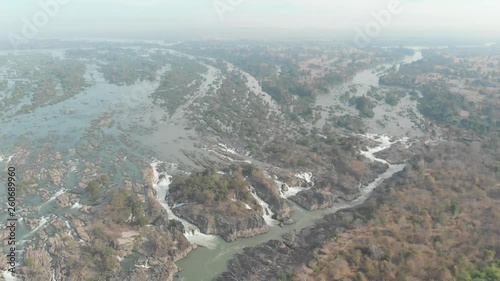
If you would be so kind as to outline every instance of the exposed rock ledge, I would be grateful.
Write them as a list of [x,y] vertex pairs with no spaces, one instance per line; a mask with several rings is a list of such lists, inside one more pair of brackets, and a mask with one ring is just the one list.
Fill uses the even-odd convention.
[[378,162],[374,162],[370,163],[364,163],[365,167],[364,174],[359,173],[354,176],[350,176],[345,174],[325,175],[317,177],[315,184],[311,189],[302,191],[294,196],[290,197],[290,199],[302,207],[308,210],[315,210],[329,208],[331,207],[340,199],[347,201],[351,201],[360,196],[360,185],[364,185],[368,184],[377,178],[379,174],[383,173],[387,169],[388,165]]
[[280,197],[280,193],[279,188],[275,182],[270,178],[263,176],[255,175],[249,178],[249,179],[256,192],[258,196],[268,204],[269,204],[271,210],[274,214],[273,219],[283,222],[287,222],[291,218],[291,214],[294,210],[292,204],[286,200]]
[[[281,280],[280,277],[289,274],[312,259],[311,253],[316,249],[324,242],[331,238],[337,233],[350,226],[357,223],[353,213],[358,212],[365,214],[372,212],[367,203],[349,210],[341,211],[335,214],[327,215],[315,225],[306,228],[297,233],[294,231],[287,234],[283,235],[283,241],[271,240],[256,247],[245,248],[243,254],[238,254],[229,262],[228,271],[224,273],[214,280],[221,281],[266,280]],[[381,187],[376,189],[369,200],[376,201],[378,197],[384,197],[384,186],[389,186],[388,182],[384,182]],[[400,180],[404,175],[404,171],[394,176],[389,182]]]
[[269,228],[262,216],[259,212],[251,210],[244,210],[247,212],[240,212],[235,213],[227,208],[211,208],[200,205],[187,204],[175,208],[174,211],[177,215],[185,219],[199,228],[201,232],[208,234],[215,234],[220,236],[225,240],[229,242],[235,241],[239,238],[243,238],[250,237],[267,232]]

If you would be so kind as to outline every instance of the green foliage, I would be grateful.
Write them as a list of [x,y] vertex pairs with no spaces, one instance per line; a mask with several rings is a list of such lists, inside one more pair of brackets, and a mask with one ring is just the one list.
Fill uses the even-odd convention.
[[103,174],[88,183],[85,189],[91,195],[95,195],[102,191],[102,190],[109,180],[109,178],[108,176]]
[[161,79],[160,84],[156,91],[151,96],[155,102],[161,106],[166,108],[171,115],[181,106],[185,104],[187,96],[197,91],[197,90],[201,84],[202,78],[202,74],[208,70],[204,65],[188,59],[184,59],[173,56],[169,62],[173,68],[169,71],[167,71]]
[[9,112],[15,115],[29,112],[38,108],[59,103],[74,96],[90,86],[89,82],[85,80],[86,67],[85,63],[77,60],[57,58],[46,54],[31,54],[10,57],[8,67],[9,71],[7,77],[9,80],[8,84],[6,79],[0,82],[1,91],[6,91],[4,97],[0,103],[0,112],[4,113]]
[[281,281],[289,281],[294,280],[295,274],[296,273],[282,273],[278,274],[278,280]]
[[[493,80],[481,76],[479,71],[471,70],[469,65],[471,61],[465,63],[463,58],[460,63],[454,62],[452,55],[444,55],[435,50],[427,50],[423,60],[406,65],[402,65],[399,70],[394,69],[380,78],[380,84],[385,85],[398,86],[413,90],[409,93],[413,100],[419,100],[418,109],[425,117],[441,124],[470,131],[481,136],[498,132],[500,128],[500,121],[498,117],[498,112],[494,110],[495,98],[490,96],[484,91],[484,87],[495,87]],[[457,86],[445,81],[450,79],[463,81],[468,89],[472,89],[485,97],[483,101],[475,101],[479,104],[470,101],[462,94],[451,92],[450,88]],[[416,80],[417,76],[428,75],[430,72],[442,77],[437,80],[430,80],[420,84]],[[397,97],[387,96],[385,102],[392,105],[397,104]],[[423,95],[421,99],[415,90],[416,85]],[[462,52],[461,57],[467,58]]]
[[284,103],[287,98],[287,95],[285,91],[277,85],[269,81],[264,81],[262,84],[262,88],[264,92],[268,93],[276,102],[280,103]]
[[122,224],[127,222],[131,214],[132,216],[132,221],[141,226],[147,225],[150,221],[149,217],[146,213],[144,203],[140,201],[137,197],[132,195],[131,192],[125,189],[120,189],[115,191],[111,195],[111,197],[106,206],[105,211],[107,215],[107,219],[114,223],[118,224]]
[[454,216],[458,215],[460,212],[460,207],[459,203],[455,202],[453,202],[450,206],[448,210],[449,210],[450,213]]
[[311,121],[314,119],[313,110],[310,105],[312,101],[305,98],[300,98],[294,102],[293,110],[294,111],[289,114],[291,120],[296,121],[301,120],[297,117],[302,117],[305,121]]
[[456,275],[457,281],[496,281],[500,280],[500,260],[495,261],[497,262],[479,269],[471,269],[470,267],[464,268],[459,268]]
[[496,130],[497,132],[500,128],[500,120],[495,120],[491,118],[487,117],[481,117],[473,113],[468,118],[460,120],[459,126],[466,129],[469,129],[481,135],[491,132]]
[[133,57],[126,57],[122,58],[118,58],[100,66],[100,71],[103,73],[104,77],[109,83],[119,85],[133,85],[140,81],[154,81],[156,78],[156,74],[160,67],[159,64],[148,59]]
[[367,117],[369,118],[373,118],[375,114],[373,110],[375,106],[371,100],[371,99],[365,96],[360,96],[362,97],[355,97],[351,99],[350,103],[355,106],[358,111],[359,111],[361,116]]
[[67,246],[68,250],[72,251],[76,249],[78,245],[76,241],[72,240],[71,240],[67,242]]
[[493,264],[493,265],[487,267],[476,271],[472,273],[471,278],[472,276],[472,281],[496,281],[500,280],[500,268],[497,264]]
[[184,178],[180,177],[174,177],[171,187],[171,194],[176,198],[183,198],[191,202],[196,202],[200,204],[204,204],[208,202],[217,202],[224,201],[229,196],[229,182],[227,178],[214,174],[207,170],[206,169],[203,173]]
[[237,165],[233,165],[228,169],[224,175],[217,174],[213,168],[207,168],[202,172],[194,173],[188,176],[182,174],[174,176],[170,188],[170,196],[173,196],[175,201],[193,202],[201,204],[213,205],[228,200],[231,193],[239,200],[248,203],[253,203],[253,198],[247,188],[249,184],[244,178],[253,175],[259,171],[255,165],[247,163],[242,163]]
[[119,263],[116,258],[116,254],[115,250],[98,239],[95,239],[90,250],[91,258],[91,263],[98,273],[93,280],[101,280],[106,279],[113,275],[119,268]]
[[[442,92],[438,92],[433,89],[429,89],[429,91],[424,93],[425,97],[419,101],[419,109],[422,113],[425,116],[440,123],[445,123],[451,125],[470,130],[481,135],[490,132],[500,129],[500,122],[489,116],[481,116],[479,110],[477,109],[461,95],[451,93],[446,91]],[[465,118],[461,117],[459,113],[463,110],[471,113]],[[482,113],[488,114],[488,111]]]
[[31,191],[35,186],[36,188],[36,182],[33,180],[24,180],[17,184],[16,187],[16,194],[18,197],[22,197],[23,196],[27,193]]
[[153,60],[148,57],[142,57],[140,51],[126,48],[98,48],[100,49],[80,50],[68,50],[66,53],[66,57],[76,59],[87,59],[91,58],[95,59],[100,71],[108,83],[121,86],[126,85],[130,86],[142,81],[151,81],[155,80],[158,72],[162,65],[162,61],[158,59]]
[[335,125],[339,127],[347,129],[351,131],[360,133],[364,133],[366,129],[363,121],[360,117],[348,115],[345,115],[334,119]]
[[31,257],[27,257],[27,255],[24,259],[24,266],[29,267],[33,266],[34,264],[34,259]]
[[282,139],[277,139],[267,145],[264,149],[264,151],[272,155],[268,158],[272,161],[279,162],[286,167],[296,168],[299,167],[305,167],[311,164],[309,155],[306,155],[297,153],[296,148],[297,148],[294,144],[295,141],[286,140]]
[[401,98],[401,96],[393,93],[388,93],[385,98],[385,101],[388,105],[395,106],[400,102]]
[[419,101],[419,109],[422,114],[427,117],[439,122],[453,122],[459,115],[460,110],[465,109],[466,101],[463,95],[454,94],[446,91],[441,92],[433,88],[429,88],[428,90],[424,92],[425,97]]

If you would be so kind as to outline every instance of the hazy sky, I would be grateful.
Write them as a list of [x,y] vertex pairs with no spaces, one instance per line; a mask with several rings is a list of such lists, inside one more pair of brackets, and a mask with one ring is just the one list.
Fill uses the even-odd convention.
[[[26,24],[24,18],[33,23],[33,17],[38,15],[43,22],[42,8],[40,3],[57,2],[68,2],[58,5],[60,9],[51,15],[47,24],[40,27],[37,36],[48,36],[62,34],[126,33],[155,32],[159,33],[175,29],[231,29],[243,27],[318,28],[352,30],[356,27],[362,28],[373,19],[371,13],[386,9],[389,2],[398,0],[255,0],[35,0],[0,0],[0,32],[6,37],[9,32],[21,34]],[[399,0],[402,9],[401,13],[392,16],[390,24],[381,31],[388,32],[401,30],[444,31],[484,32],[490,35],[500,35],[500,0]]]

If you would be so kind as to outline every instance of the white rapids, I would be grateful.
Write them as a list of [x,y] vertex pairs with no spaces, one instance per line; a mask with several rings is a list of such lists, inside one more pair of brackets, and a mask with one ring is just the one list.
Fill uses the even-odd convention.
[[308,186],[310,187],[293,186],[289,186],[287,191],[283,191],[282,186],[287,183],[285,183],[278,180],[274,180],[278,185],[278,186],[280,193],[280,197],[287,199],[299,193],[299,192],[311,189],[312,186],[314,186],[314,183],[312,179],[313,178],[313,174],[309,172],[305,172],[301,173],[295,174],[295,177],[303,180],[310,185]]
[[37,207],[39,210],[45,207],[50,204],[54,201],[60,196],[67,192],[67,190],[65,189],[61,189],[52,195],[48,200]]
[[77,210],[82,208],[84,206],[78,202],[74,203],[71,207],[71,209],[75,209]]
[[20,279],[12,275],[12,273],[7,270],[3,271],[2,272],[2,277],[3,277],[5,281],[20,281]]
[[209,248],[215,247],[216,240],[218,240],[218,237],[214,235],[208,235],[201,232],[198,227],[187,221],[177,216],[173,213],[172,208],[167,204],[166,197],[169,191],[169,185],[170,185],[172,176],[167,174],[166,172],[158,172],[157,167],[163,162],[156,161],[151,164],[153,171],[154,178],[153,181],[153,187],[157,193],[157,200],[167,212],[169,220],[173,220],[172,219],[180,221],[183,225],[185,229],[185,236],[191,243],[203,246]]
[[66,191],[65,189],[62,189],[58,191],[51,197],[50,197],[48,201],[42,204],[42,206],[43,206],[50,203],[56,199],[63,194],[67,192]]
[[401,171],[405,168],[406,164],[398,164],[396,165],[390,164],[384,159],[377,158],[374,154],[389,148],[394,144],[399,142],[406,143],[408,139],[404,138],[391,141],[391,137],[383,135],[367,134],[361,136],[375,141],[379,143],[379,145],[372,148],[368,148],[368,151],[361,151],[362,155],[371,160],[387,164],[390,167],[376,179],[365,187],[361,188],[361,196],[354,200],[349,203],[355,206],[361,204],[366,200],[374,189],[378,186],[385,180],[390,178],[397,173]]
[[[396,165],[392,165],[388,164],[389,168],[372,182],[364,186],[360,186],[360,196],[356,199],[352,201],[343,201],[335,203],[333,207],[314,211],[298,210],[294,217],[297,221],[297,224],[285,225],[281,228],[274,224],[271,230],[265,234],[261,234],[251,238],[246,238],[230,243],[220,240],[215,249],[197,250],[193,251],[188,257],[178,262],[178,265],[184,269],[179,275],[186,280],[200,280],[200,276],[196,272],[202,270],[206,276],[215,277],[225,270],[230,259],[237,253],[241,253],[241,249],[258,245],[270,240],[277,239],[283,234],[287,233],[293,230],[300,230],[310,226],[326,215],[335,213],[340,210],[352,208],[362,204],[369,198],[373,190],[385,180],[390,178],[395,174],[403,170],[406,164]],[[398,141],[392,141],[390,137],[382,136],[368,135],[362,137],[373,139],[377,143],[366,152],[361,152],[364,156],[375,161],[384,162],[384,159],[377,158],[374,154],[388,148],[394,143]],[[312,177],[303,173],[298,173],[304,180],[308,179],[313,181]],[[293,193],[305,189],[303,188],[291,188]],[[271,213],[266,213],[267,221],[271,224],[270,217]],[[399,141],[404,143],[404,139]],[[275,182],[280,182],[275,179]],[[282,192],[282,197],[285,197]]]
[[263,210],[263,214],[262,216],[266,223],[271,226],[279,224],[278,223],[278,222],[272,218],[274,214],[271,210],[268,204],[258,196],[254,188],[255,187],[250,186],[249,188],[251,194],[258,203],[262,208]]
[[38,224],[35,228],[25,235],[19,240],[19,244],[22,245],[28,240],[25,240],[37,232],[41,229],[49,222],[50,216],[50,214],[48,217],[42,216]]
[[374,154],[389,148],[394,144],[399,142],[405,145],[406,148],[408,148],[412,145],[407,143],[409,139],[405,137],[405,138],[393,140],[390,136],[382,135],[371,134],[359,135],[377,142],[381,145],[371,148],[366,151],[361,151],[361,154],[372,161],[380,162],[386,164],[390,165],[386,160],[377,158]]

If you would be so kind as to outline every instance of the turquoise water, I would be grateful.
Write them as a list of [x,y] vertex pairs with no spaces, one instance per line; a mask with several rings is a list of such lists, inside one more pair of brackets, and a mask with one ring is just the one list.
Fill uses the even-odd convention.
[[[38,193],[17,200],[17,214],[19,218],[16,234],[17,241],[27,240],[21,249],[37,240],[37,232],[43,229],[50,230],[50,222],[57,217],[65,218],[69,215],[80,215],[78,208],[60,208],[55,199],[47,199],[58,192],[82,192],[77,186],[86,162],[96,165],[97,174],[115,172],[112,185],[116,187],[121,186],[126,178],[132,182],[142,183],[142,171],[155,155],[154,149],[133,139],[139,135],[153,131],[153,120],[160,120],[162,110],[154,107],[148,95],[156,88],[158,82],[142,82],[133,86],[119,86],[108,84],[93,64],[88,64],[86,78],[93,77],[91,87],[71,98],[56,104],[38,108],[30,113],[16,116],[7,116],[1,120],[2,124],[0,132],[0,167],[2,171],[8,166],[16,167],[18,180],[34,178],[40,190],[48,191],[49,195],[44,198]],[[47,180],[38,180],[36,173],[41,173],[45,169],[56,168],[54,159],[57,152],[62,156],[57,162],[58,168],[64,171],[62,177],[63,186],[55,186]],[[60,57],[64,55],[64,50],[41,50],[28,52],[32,54],[49,54]],[[34,231],[26,225],[26,219],[33,219],[39,227]],[[101,116],[106,122],[101,126],[95,124]],[[135,124],[141,124],[143,133],[137,133]],[[0,196],[0,205],[5,206],[6,196]],[[7,215],[2,210],[0,220],[6,221]],[[0,189],[5,190],[4,180],[0,180]],[[35,171],[35,178],[27,175]],[[0,52],[0,56],[7,53]],[[11,155],[11,161],[7,164]],[[84,151],[85,155],[80,154]]]
[[[37,232],[43,229],[49,230],[50,222],[57,217],[66,218],[70,215],[80,215],[79,209],[59,208],[55,200],[48,199],[61,190],[81,192],[76,186],[81,179],[81,173],[86,167],[85,162],[96,165],[97,174],[104,173],[113,173],[113,186],[120,186],[127,179],[133,182],[141,182],[143,169],[156,158],[169,162],[189,161],[179,150],[184,149],[192,149],[196,141],[189,138],[196,136],[192,130],[186,130],[182,125],[159,121],[164,114],[163,110],[154,106],[149,96],[158,83],[144,82],[134,86],[118,86],[108,84],[93,64],[88,64],[86,78],[93,77],[93,86],[74,97],[54,105],[39,108],[30,113],[3,119],[0,134],[0,155],[4,157],[0,164],[2,171],[10,155],[14,157],[9,164],[16,167],[21,178],[26,174],[25,170],[40,170],[53,168],[55,154],[61,152],[62,158],[58,161],[62,166],[71,167],[63,176],[63,186],[55,186],[47,180],[38,180],[39,188],[49,191],[49,195],[44,198],[38,194],[18,200],[18,206],[25,210],[18,213],[23,220],[18,223],[17,240],[26,239],[24,247],[37,240]],[[308,212],[298,207],[294,215],[298,223],[283,227],[272,227],[268,233],[230,243],[217,238],[213,241],[211,248],[199,248],[177,263],[183,270],[180,275],[185,280],[190,281],[210,280],[224,271],[228,260],[245,247],[258,245],[272,239],[280,239],[281,235],[292,230],[298,230],[311,225],[326,214],[361,203],[367,198],[371,187],[367,187],[367,193],[357,201],[340,203],[334,208],[313,212]],[[47,50],[31,53],[49,53],[55,56],[63,56],[63,50]],[[30,230],[26,223],[26,219],[34,219],[38,227]],[[5,206],[6,196],[1,196],[0,203]],[[0,220],[6,220],[6,215],[0,211]],[[129,264],[131,260],[127,259],[122,262]],[[94,124],[102,120],[102,126]],[[169,69],[166,64],[162,71]],[[396,166],[394,172],[402,167]],[[388,175],[380,175],[382,179]],[[0,188],[5,189],[2,182]]]
[[[297,206],[293,217],[298,223],[282,227],[273,226],[268,233],[267,233],[229,243],[219,238],[210,248],[206,247],[197,249],[192,252],[185,258],[176,263],[182,270],[179,274],[178,280],[189,281],[201,281],[214,279],[226,270],[228,261],[237,254],[242,252],[245,247],[250,247],[259,245],[273,239],[280,240],[282,235],[293,230],[299,230],[312,225],[318,220],[328,214],[336,213],[339,210],[356,206],[363,203],[369,196],[372,190],[384,180],[403,169],[405,165],[394,165],[371,184],[364,188],[362,192],[363,196],[351,202],[340,202],[335,207],[323,210],[308,212]],[[374,69],[370,69],[359,72],[352,81],[332,90],[331,94],[319,97],[316,104],[324,106],[335,105],[339,103],[336,97],[339,93],[343,93],[351,85],[361,85],[361,92],[366,92],[372,86],[378,86],[378,80],[381,73],[377,73]],[[417,51],[414,55],[406,57],[400,61],[390,65],[386,65],[387,67],[398,66],[403,63],[411,63],[422,59],[422,53]],[[385,139],[380,145],[380,149],[386,149],[388,144]],[[373,156],[374,150],[369,156],[373,159],[379,161],[384,161]],[[319,129],[322,125],[320,121]],[[328,116],[324,113],[323,117]]]

